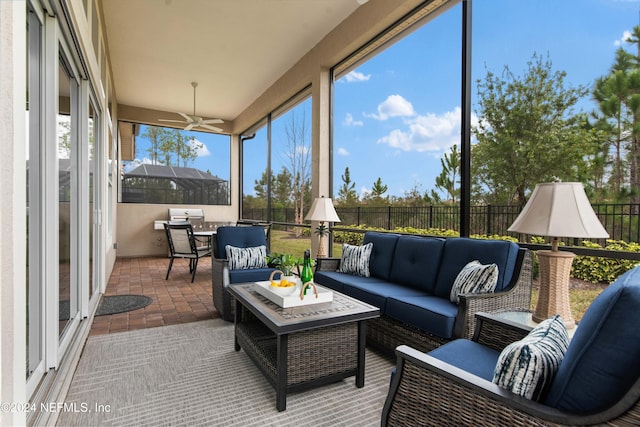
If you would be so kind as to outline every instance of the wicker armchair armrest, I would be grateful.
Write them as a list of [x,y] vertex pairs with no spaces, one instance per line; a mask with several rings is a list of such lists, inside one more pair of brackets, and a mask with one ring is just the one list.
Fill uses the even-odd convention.
[[512,310],[517,311],[529,310],[531,302],[533,262],[533,253],[527,249],[519,249],[515,272],[510,284],[501,292],[482,294],[460,294],[459,309],[454,328],[454,336],[458,338],[470,338],[474,336],[475,324],[475,314],[479,312],[491,312]]
[[316,263],[316,271],[337,271],[339,267],[341,258],[317,258]]
[[212,278],[212,290],[214,306],[224,320],[231,321],[234,319],[234,298],[227,292],[226,287],[230,284],[229,276],[228,259],[212,258],[211,264]]
[[[386,426],[497,425],[589,425],[613,421],[612,425],[623,425],[638,419],[639,413],[638,396],[628,396],[608,410],[595,414],[578,416],[557,410],[514,394],[492,383],[407,346],[400,346],[396,349],[397,363],[397,371],[392,383],[383,409],[381,425]],[[636,391],[640,390],[640,381],[633,386]]]

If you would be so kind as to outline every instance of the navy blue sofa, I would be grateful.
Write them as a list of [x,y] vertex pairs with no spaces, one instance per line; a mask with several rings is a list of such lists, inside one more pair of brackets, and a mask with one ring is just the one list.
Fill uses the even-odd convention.
[[[516,310],[528,310],[531,302],[532,266],[532,253],[512,242],[496,240],[485,240],[465,238],[450,238],[446,239],[378,232],[366,232],[362,244],[374,243],[370,259],[370,277],[364,277],[338,272],[339,259],[318,259],[314,282],[379,307],[382,317],[367,323],[367,342],[391,351],[400,344],[409,344],[425,352],[453,339],[472,336],[474,331],[474,314],[479,311]],[[452,286],[458,274],[465,265],[475,259],[483,264],[497,263],[499,275],[495,292],[490,294],[469,294],[461,295],[459,304],[452,303],[449,298]]]
[[[621,426],[640,425],[640,322],[637,317],[640,310],[640,267],[636,267],[621,276],[598,296],[586,311],[573,336],[548,390],[536,402],[519,396],[499,387],[491,381],[501,348],[508,343],[495,347],[496,330],[516,329],[516,325],[496,321],[489,316],[482,316],[477,335],[471,340],[462,339],[453,341],[426,354],[406,346],[400,346],[396,351],[397,367],[383,411],[382,425],[437,425],[444,420],[451,425],[596,425]],[[485,338],[485,324],[489,325],[490,334]]]

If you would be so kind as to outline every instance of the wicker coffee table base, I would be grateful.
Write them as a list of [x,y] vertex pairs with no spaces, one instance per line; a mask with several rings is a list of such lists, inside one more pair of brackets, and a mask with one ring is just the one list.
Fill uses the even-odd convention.
[[276,406],[279,411],[286,410],[286,394],[334,382],[355,375],[356,386],[360,388],[364,386],[364,365],[366,325],[365,321],[352,322],[285,334],[276,334],[243,307],[236,306],[236,310],[243,310],[243,321],[236,323],[235,351],[244,350],[276,390]]

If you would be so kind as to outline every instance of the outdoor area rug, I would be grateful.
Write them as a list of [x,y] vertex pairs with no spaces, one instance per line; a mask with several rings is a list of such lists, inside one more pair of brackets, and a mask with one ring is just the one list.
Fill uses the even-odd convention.
[[57,426],[179,426],[378,426],[394,361],[367,349],[365,387],[356,389],[354,377],[303,392],[288,395],[286,412],[278,412],[275,407],[275,390],[243,351],[234,352],[233,325],[220,319],[204,321],[89,337],[70,387],[65,403],[68,408],[79,408],[75,411],[61,411]]
[[117,295],[113,296],[103,296],[100,302],[95,315],[98,316],[114,314],[126,312],[146,307],[148,305],[153,301],[152,298],[142,295]]

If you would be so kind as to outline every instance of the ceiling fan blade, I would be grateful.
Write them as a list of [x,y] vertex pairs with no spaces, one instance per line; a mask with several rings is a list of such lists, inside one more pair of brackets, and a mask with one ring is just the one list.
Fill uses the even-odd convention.
[[184,129],[185,131],[189,131],[189,130],[193,129],[193,128],[195,125],[195,123],[191,123],[187,125]]
[[223,130],[223,129],[213,126],[211,126],[207,124],[202,124],[198,126],[200,127],[211,130],[217,132],[222,132]]
[[182,115],[180,116],[184,117],[188,124],[194,121],[192,117],[186,114],[181,112],[177,112],[177,114]]
[[210,119],[202,120],[201,123],[204,124],[218,124],[223,123],[225,122],[221,119],[215,118],[217,119]]
[[182,123],[187,123],[183,120],[178,120],[162,119],[158,119],[159,122],[165,122]]

